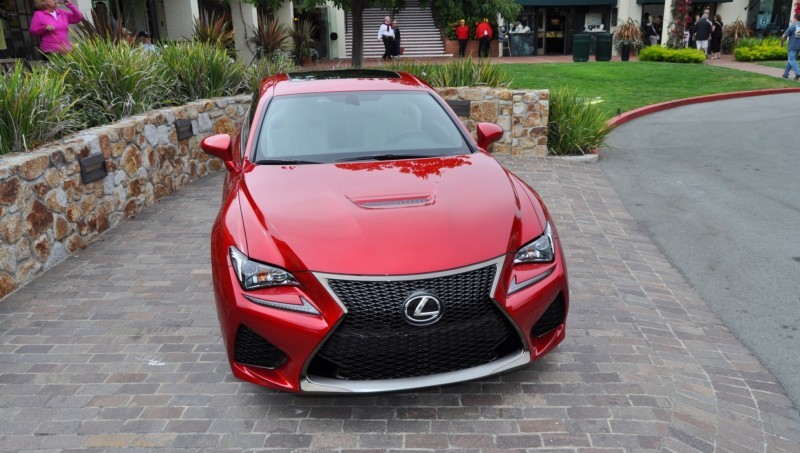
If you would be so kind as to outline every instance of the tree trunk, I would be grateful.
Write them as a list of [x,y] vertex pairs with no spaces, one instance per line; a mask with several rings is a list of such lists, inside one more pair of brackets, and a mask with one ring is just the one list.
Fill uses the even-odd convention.
[[363,44],[364,40],[363,19],[363,12],[366,7],[366,0],[352,0],[352,36],[351,63],[354,68],[361,68],[363,64]]

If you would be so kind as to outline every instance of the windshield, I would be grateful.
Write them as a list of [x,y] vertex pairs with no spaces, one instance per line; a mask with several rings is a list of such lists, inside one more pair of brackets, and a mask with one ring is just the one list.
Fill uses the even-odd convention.
[[256,163],[270,164],[287,163],[322,163],[457,155],[471,152],[459,129],[444,109],[429,93],[423,92],[340,92],[302,95],[278,96],[270,102],[260,129],[255,156]]

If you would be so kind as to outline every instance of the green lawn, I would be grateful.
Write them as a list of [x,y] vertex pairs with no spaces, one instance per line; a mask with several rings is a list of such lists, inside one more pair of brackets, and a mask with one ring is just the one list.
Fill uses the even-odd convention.
[[600,106],[609,117],[615,116],[618,109],[622,112],[665,101],[719,93],[783,87],[798,87],[797,82],[736,70],[699,64],[684,64],[653,62],[612,62],[532,64],[504,64],[503,66],[512,82],[511,88],[522,89],[550,89],[563,85],[577,91],[579,95],[588,98],[600,97],[603,101]]
[[787,61],[783,60],[779,61],[767,61],[757,62],[757,64],[777,68],[784,69],[786,65]]

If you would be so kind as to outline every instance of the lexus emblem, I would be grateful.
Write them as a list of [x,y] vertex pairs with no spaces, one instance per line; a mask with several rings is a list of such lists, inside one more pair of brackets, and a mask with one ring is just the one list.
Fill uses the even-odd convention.
[[443,313],[443,308],[442,304],[437,298],[430,294],[421,292],[412,294],[403,304],[403,313],[407,322],[413,325],[420,326],[424,326],[432,324],[438,321],[441,317]]

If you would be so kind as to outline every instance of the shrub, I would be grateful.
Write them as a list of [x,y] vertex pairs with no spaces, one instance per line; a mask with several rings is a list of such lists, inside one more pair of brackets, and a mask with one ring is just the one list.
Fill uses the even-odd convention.
[[8,74],[0,77],[0,154],[23,151],[59,137],[78,128],[80,123],[73,105],[74,97],[68,92],[65,80],[66,74],[60,74],[41,67],[36,67],[28,74],[20,63]]
[[581,155],[604,146],[605,139],[612,129],[608,123],[605,116],[598,106],[579,97],[576,92],[563,87],[550,91],[548,131],[548,146],[550,154],[559,155]]
[[497,65],[484,61],[476,62],[471,58],[455,60],[446,64],[433,64],[403,61],[399,62],[394,62],[389,66],[391,69],[410,73],[426,81],[429,85],[437,87],[478,86],[501,87],[509,86],[511,82],[501,65]]
[[179,103],[186,103],[194,100],[233,95],[239,93],[243,87],[245,70],[244,66],[240,63],[231,59],[225,50],[216,46],[198,42],[183,42],[163,48],[158,54],[165,64],[169,75],[177,82],[176,91],[174,96]]
[[76,42],[71,53],[52,55],[50,69],[56,73],[66,74],[66,81],[72,94],[79,98],[75,106],[84,122],[90,127],[109,123],[127,116],[145,112],[169,103],[169,97],[174,85],[158,55],[151,52],[144,52],[123,41],[118,43],[98,39]]
[[296,69],[293,58],[283,53],[277,52],[257,60],[250,66],[246,68],[244,76],[245,84],[248,91],[254,92],[258,91],[262,80],[267,77],[280,73],[286,72],[290,72]]
[[650,46],[640,50],[638,57],[639,61],[655,61],[662,62],[685,63],[701,63],[705,61],[706,57],[702,50],[688,48],[680,49],[665,48],[658,46]]
[[734,56],[737,61],[755,61],[778,60],[783,60],[787,59],[787,49],[781,46],[780,38],[776,37],[768,37],[764,38],[744,38],[739,40],[734,52]]

